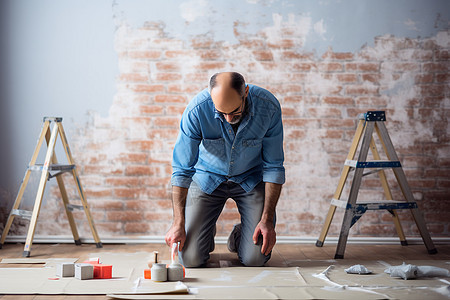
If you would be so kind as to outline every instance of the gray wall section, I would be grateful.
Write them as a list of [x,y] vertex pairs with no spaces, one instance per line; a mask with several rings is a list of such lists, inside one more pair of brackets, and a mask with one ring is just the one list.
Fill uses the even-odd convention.
[[281,17],[283,22],[289,22],[289,18],[310,18],[310,26],[302,51],[315,51],[319,56],[331,46],[335,52],[354,52],[365,44],[372,44],[375,36],[389,34],[401,37],[428,37],[449,26],[450,0],[377,0],[317,1],[237,0],[227,1],[189,0],[159,1],[133,0],[60,0],[2,0],[0,4],[0,62],[2,71],[0,75],[0,135],[1,139],[0,156],[0,207],[9,211],[34,148],[41,126],[43,116],[51,115],[64,117],[64,124],[70,143],[70,133],[78,126],[83,126],[90,110],[106,117],[115,93],[115,79],[118,74],[117,55],[114,50],[114,35],[118,24],[123,21],[134,27],[140,27],[147,21],[164,21],[166,34],[171,37],[189,39],[196,35],[207,34],[218,40],[234,43],[233,24],[239,20],[247,33],[255,33],[266,27],[273,26],[276,17]]
[[[115,79],[118,73],[117,56],[114,50],[114,39],[115,27],[113,22],[111,1],[70,1],[66,0],[60,1],[42,0],[38,1],[14,0],[0,1],[1,39],[2,43],[0,60],[2,67],[0,93],[1,100],[0,105],[1,142],[0,159],[1,167],[0,178],[0,207],[11,207],[32,154],[42,125],[43,116],[60,116],[64,118],[63,124],[69,139],[72,131],[87,121],[89,111],[94,111],[104,116],[108,114],[108,110],[115,93]],[[58,152],[58,158],[65,158],[61,146]],[[43,162],[43,152],[40,156]]]

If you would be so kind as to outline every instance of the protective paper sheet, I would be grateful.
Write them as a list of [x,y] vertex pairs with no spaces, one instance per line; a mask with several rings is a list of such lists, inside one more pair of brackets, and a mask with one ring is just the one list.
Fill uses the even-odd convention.
[[[260,268],[230,267],[224,265],[220,268],[186,269],[186,279],[182,282],[170,282],[156,283],[143,278],[143,270],[148,268],[147,262],[151,257],[151,253],[142,252],[129,254],[111,253],[101,253],[100,259],[104,264],[113,264],[113,278],[108,280],[78,280],[74,278],[61,278],[57,280],[50,280],[56,277],[56,264],[65,261],[72,261],[76,259],[41,259],[39,263],[45,263],[45,267],[20,268],[8,266],[0,268],[0,294],[100,294],[121,299],[219,299],[228,298],[251,299],[373,299],[400,298],[416,299],[435,298],[450,298],[449,278],[429,278],[410,280],[392,278],[383,271],[388,267],[400,264],[404,261],[362,261],[342,260],[312,261],[308,260],[288,261],[288,267],[264,267]],[[374,273],[366,275],[346,274],[345,269],[357,264],[363,264]],[[425,261],[407,261],[411,264],[433,266],[450,269],[450,262],[429,260]],[[18,263],[13,260],[7,260],[1,263]],[[98,253],[91,256],[99,256]]]

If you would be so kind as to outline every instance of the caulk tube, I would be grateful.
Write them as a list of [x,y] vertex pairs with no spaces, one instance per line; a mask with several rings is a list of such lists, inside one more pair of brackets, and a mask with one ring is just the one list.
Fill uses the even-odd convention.
[[173,243],[172,247],[171,256],[172,262],[168,267],[168,280],[171,281],[179,281],[184,279],[185,275],[185,273],[184,266],[179,263],[178,250],[179,246],[178,243]]

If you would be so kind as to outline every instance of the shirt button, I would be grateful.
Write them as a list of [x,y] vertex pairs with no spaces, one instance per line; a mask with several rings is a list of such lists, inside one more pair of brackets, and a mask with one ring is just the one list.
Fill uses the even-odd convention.
[[231,129],[230,131],[229,129],[229,133],[232,133]]
[[234,161],[231,161],[230,164],[234,164]]
[[235,149],[234,145],[233,147],[232,145],[232,149]]

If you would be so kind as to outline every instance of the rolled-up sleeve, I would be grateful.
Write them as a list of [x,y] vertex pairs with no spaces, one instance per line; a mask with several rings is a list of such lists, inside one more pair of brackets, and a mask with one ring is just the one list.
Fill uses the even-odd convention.
[[269,129],[263,139],[262,160],[263,158],[263,181],[268,182],[280,184],[285,184],[285,169],[283,165],[284,161],[283,140],[283,130],[281,110],[279,106],[273,115]]
[[193,111],[186,109],[182,116],[179,134],[174,147],[172,163],[172,168],[173,170],[171,180],[171,185],[188,188],[192,180],[192,177],[196,171],[194,167],[198,159],[199,145],[201,141],[201,135],[199,129],[199,122]]

